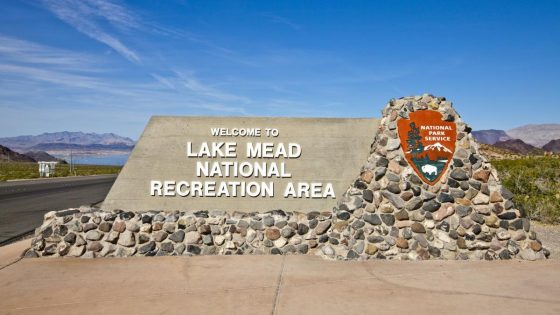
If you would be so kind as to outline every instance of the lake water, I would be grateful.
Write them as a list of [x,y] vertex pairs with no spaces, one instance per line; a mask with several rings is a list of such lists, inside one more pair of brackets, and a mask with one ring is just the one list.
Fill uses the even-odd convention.
[[[119,154],[117,155],[105,155],[101,156],[89,155],[73,155],[72,158],[74,164],[78,164],[101,165],[112,165],[121,166],[125,164],[130,154]],[[70,155],[55,155],[55,157],[65,159],[70,164]]]

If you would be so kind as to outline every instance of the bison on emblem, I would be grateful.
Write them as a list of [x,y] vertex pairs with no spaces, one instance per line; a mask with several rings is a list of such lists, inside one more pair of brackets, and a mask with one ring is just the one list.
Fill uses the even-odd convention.
[[426,175],[430,175],[435,176],[437,173],[437,167],[433,165],[423,165],[422,168],[422,172],[426,174]]

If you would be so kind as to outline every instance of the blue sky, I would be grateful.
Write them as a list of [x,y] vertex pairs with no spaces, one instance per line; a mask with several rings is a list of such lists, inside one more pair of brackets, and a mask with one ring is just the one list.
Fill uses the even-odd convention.
[[507,129],[529,123],[560,123],[560,1],[234,1],[165,1],[54,0],[50,1],[3,1],[0,17],[0,137],[58,131],[114,132],[137,139],[151,115],[224,115],[332,117],[379,117],[381,109],[390,98],[427,93],[450,98],[465,121],[476,129]]

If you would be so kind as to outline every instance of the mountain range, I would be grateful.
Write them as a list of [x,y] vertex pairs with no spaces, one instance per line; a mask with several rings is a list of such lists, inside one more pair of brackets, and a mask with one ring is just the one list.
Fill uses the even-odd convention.
[[541,154],[547,152],[560,153],[560,124],[530,124],[505,131],[493,129],[473,131],[473,137],[480,143],[489,145],[521,154]]
[[511,151],[517,153],[525,155],[534,154],[543,154],[544,150],[536,147],[532,145],[526,143],[522,140],[518,139],[510,139],[503,141],[499,141],[493,144],[493,146]]
[[508,130],[501,130],[493,129],[473,131],[472,134],[478,142],[492,145],[493,144],[499,141],[504,141],[512,139],[520,139],[527,143],[540,148],[552,140],[560,139],[560,124],[530,124]]
[[[60,156],[67,155],[71,152],[84,155],[102,155],[128,153],[133,149],[135,142],[130,138],[111,133],[90,133],[62,131],[63,132],[45,133],[38,135],[30,135],[0,138],[0,145],[5,147],[0,152],[4,159],[19,160],[48,160],[46,155],[53,154]],[[560,124],[531,124],[507,130],[501,130],[493,129],[472,131],[473,136],[479,143],[491,145],[498,148],[521,154],[541,154],[545,151],[549,152],[560,153]],[[434,144],[432,151],[446,150]],[[19,152],[27,157],[17,156]],[[37,151],[45,153],[37,153]]]
[[512,139],[504,130],[488,129],[489,130],[484,130],[472,131],[472,134],[475,139],[480,143],[488,144],[492,145],[497,142],[502,141],[504,141]]
[[527,143],[539,148],[541,148],[546,144],[552,140],[560,139],[560,124],[530,124],[523,126],[508,130],[506,132],[511,138],[516,139],[520,139]]
[[72,151],[76,153],[89,154],[103,154],[119,152],[130,152],[134,146],[135,142],[130,138],[117,135],[113,133],[105,133],[101,134],[93,133],[76,132],[62,131],[64,132],[45,133],[38,135],[30,135],[0,138],[0,144],[13,150],[22,153],[29,151],[45,151],[52,154],[58,154]]

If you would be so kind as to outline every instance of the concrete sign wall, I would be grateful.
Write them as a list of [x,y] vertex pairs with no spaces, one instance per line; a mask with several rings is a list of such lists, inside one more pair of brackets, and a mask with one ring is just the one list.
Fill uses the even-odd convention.
[[358,177],[358,171],[369,155],[371,145],[377,131],[378,119],[277,118],[173,117],[153,117],[149,123],[103,204],[104,209],[122,209],[134,211],[159,210],[200,210],[265,211],[277,209],[297,211],[331,210],[349,186]]

